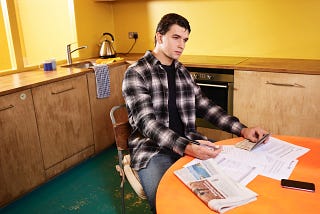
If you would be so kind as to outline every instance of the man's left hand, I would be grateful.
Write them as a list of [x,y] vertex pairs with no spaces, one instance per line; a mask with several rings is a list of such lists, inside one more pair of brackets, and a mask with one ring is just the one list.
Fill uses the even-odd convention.
[[241,131],[241,136],[253,142],[256,142],[260,140],[264,135],[268,134],[268,132],[263,129],[259,127],[253,127],[249,128],[243,128]]

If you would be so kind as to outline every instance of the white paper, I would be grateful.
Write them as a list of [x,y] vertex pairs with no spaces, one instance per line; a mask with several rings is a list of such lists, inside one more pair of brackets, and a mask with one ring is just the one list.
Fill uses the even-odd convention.
[[251,152],[257,154],[261,153],[270,156],[272,156],[279,159],[291,161],[303,155],[309,151],[310,149],[300,146],[289,143],[273,137],[270,137],[268,142],[264,144],[261,145]]
[[298,162],[298,160],[293,160],[291,161],[287,160],[283,160],[271,157],[270,155],[268,158],[268,164],[266,164],[261,172],[261,175],[278,180],[284,179],[288,179],[295,167]]
[[[277,180],[288,179],[298,162],[297,158],[307,153],[310,149],[292,144],[272,137],[270,137],[268,142],[257,147],[256,149],[249,151],[237,148],[233,145],[229,145],[223,146],[223,150],[217,157],[213,159],[224,171],[226,174],[234,180],[246,186],[251,181],[259,174]],[[186,165],[187,166],[201,161],[197,159],[195,159]]]
[[237,182],[245,186],[250,182],[259,174],[262,169],[262,167],[258,165],[250,165],[250,163],[246,162],[239,161],[238,159],[234,159],[234,158],[223,155],[219,155],[218,157],[214,159],[217,164],[218,165],[224,170],[227,175]]

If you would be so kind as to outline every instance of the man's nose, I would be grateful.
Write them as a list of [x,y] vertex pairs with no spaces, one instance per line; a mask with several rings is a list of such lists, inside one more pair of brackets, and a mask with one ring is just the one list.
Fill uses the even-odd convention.
[[185,45],[185,41],[182,39],[180,39],[179,42],[178,46],[179,44],[179,48],[184,49]]

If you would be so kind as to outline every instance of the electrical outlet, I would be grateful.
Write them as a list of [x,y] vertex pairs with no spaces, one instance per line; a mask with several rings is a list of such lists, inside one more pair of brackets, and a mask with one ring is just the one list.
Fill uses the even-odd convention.
[[137,39],[138,37],[138,33],[136,32],[129,32],[128,35],[129,39]]

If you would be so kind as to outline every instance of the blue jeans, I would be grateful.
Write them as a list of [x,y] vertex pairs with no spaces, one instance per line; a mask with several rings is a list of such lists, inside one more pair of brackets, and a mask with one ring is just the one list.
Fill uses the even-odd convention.
[[138,172],[143,188],[150,206],[153,213],[156,213],[156,209],[155,202],[157,188],[160,181],[163,175],[170,166],[180,158],[178,155],[165,153],[160,153],[152,157],[146,168],[140,169]]

